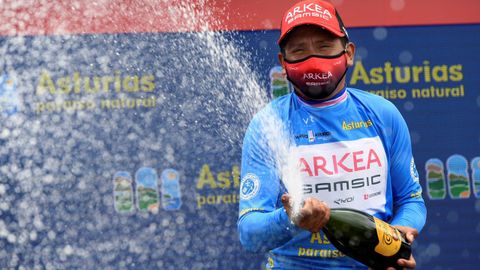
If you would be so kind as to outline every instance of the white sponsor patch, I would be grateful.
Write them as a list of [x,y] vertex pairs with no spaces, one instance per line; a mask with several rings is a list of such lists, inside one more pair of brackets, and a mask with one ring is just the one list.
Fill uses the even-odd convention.
[[[342,207],[354,208],[371,213],[385,212],[386,196],[374,196],[378,194],[386,195],[388,163],[383,145],[379,137],[365,138],[356,140],[314,145],[302,145],[297,147],[293,153],[298,153],[298,161],[301,179],[300,183],[302,187],[304,198],[314,197],[325,202],[332,207],[338,207],[340,202]],[[365,198],[366,193],[369,200],[362,200],[359,198]]]
[[418,172],[415,165],[414,158],[412,157],[410,165],[410,173],[413,181],[415,182],[419,182],[419,177]]
[[244,200],[248,200],[256,196],[260,188],[260,182],[258,176],[252,173],[247,173],[242,179],[240,189],[240,198]]

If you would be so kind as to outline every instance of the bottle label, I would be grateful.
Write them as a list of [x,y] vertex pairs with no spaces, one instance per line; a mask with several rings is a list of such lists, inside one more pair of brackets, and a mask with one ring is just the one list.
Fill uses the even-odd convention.
[[[375,220],[377,234],[379,242],[374,251],[384,256],[392,256],[396,254],[399,250],[401,246],[401,237],[398,230],[387,223],[375,217],[374,218],[374,222]],[[392,236],[396,235],[396,239]]]

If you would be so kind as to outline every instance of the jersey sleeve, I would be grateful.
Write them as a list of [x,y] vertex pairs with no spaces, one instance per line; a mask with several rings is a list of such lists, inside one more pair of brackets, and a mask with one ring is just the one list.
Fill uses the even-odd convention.
[[250,124],[245,135],[242,148],[241,178],[238,227],[239,236],[242,244],[247,250],[254,251],[263,251],[275,248],[285,243],[290,240],[297,230],[295,226],[291,224],[289,218],[280,202],[280,197],[285,191],[276,172],[275,165],[275,161],[268,146],[268,138],[261,129],[262,127],[260,117],[255,117]]
[[391,162],[390,173],[392,183],[393,209],[393,217],[391,224],[411,227],[416,229],[420,232],[426,221],[426,209],[422,195],[422,189],[419,180],[418,174],[413,157],[410,137],[407,125],[405,121],[398,110],[392,104],[392,121],[391,125],[392,129],[390,161]]

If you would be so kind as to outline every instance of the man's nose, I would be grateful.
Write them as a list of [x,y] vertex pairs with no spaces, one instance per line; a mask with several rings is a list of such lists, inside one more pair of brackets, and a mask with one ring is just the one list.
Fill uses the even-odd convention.
[[315,49],[314,48],[311,43],[307,43],[307,46],[303,49],[305,49],[305,52],[309,53],[314,52]]
[[311,43],[309,45],[308,43],[307,49],[307,53],[310,55],[315,55],[313,54],[321,55],[322,53],[321,48],[319,48],[319,46],[315,44]]

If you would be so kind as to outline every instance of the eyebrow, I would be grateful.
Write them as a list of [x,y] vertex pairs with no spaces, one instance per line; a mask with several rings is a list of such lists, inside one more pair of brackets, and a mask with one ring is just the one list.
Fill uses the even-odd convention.
[[299,47],[304,46],[306,42],[302,41],[296,41],[298,42],[293,42],[289,43],[288,47],[291,48]]
[[327,39],[320,40],[316,40],[315,43],[328,43],[330,44],[335,42],[335,39],[331,39],[327,38]]
[[[289,48],[293,48],[300,47],[304,46],[306,42],[302,41],[298,41],[296,42],[291,42],[288,46]],[[319,40],[315,41],[315,44],[324,43],[327,45],[331,45],[334,44],[335,40],[333,39],[322,39],[324,40]]]

